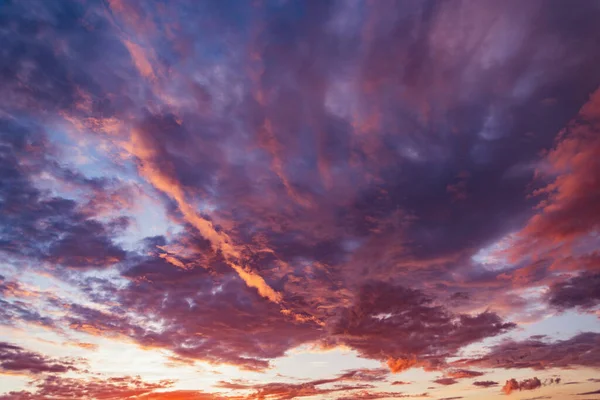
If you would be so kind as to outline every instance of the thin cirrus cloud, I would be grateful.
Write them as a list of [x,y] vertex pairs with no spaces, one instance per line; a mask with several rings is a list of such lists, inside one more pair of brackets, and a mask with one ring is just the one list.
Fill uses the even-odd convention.
[[599,345],[600,97],[598,6],[592,2],[575,6],[560,1],[448,2],[343,1],[179,2],[124,0],[16,3],[0,4],[0,185],[0,381],[3,399],[81,398],[198,399],[351,399],[504,397],[532,389],[543,396],[593,394],[593,375],[600,367]]

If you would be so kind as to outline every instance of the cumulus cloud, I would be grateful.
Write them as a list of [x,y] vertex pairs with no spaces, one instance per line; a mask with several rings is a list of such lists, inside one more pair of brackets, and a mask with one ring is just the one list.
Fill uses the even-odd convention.
[[532,390],[540,388],[542,384],[540,380],[536,377],[527,379],[521,381],[517,381],[517,380],[513,378],[507,381],[502,388],[502,392],[506,394],[506,395],[510,395],[513,391],[520,390],[518,391],[527,390]]

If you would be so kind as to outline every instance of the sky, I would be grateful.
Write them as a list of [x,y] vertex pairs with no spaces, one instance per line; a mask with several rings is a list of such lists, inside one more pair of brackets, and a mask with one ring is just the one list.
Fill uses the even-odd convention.
[[469,399],[600,399],[600,11],[600,1],[527,0],[364,1],[350,0],[0,0],[0,399],[274,400]]

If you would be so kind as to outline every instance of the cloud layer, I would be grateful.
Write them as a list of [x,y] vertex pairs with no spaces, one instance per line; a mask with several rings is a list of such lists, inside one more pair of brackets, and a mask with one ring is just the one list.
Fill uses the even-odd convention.
[[[1,373],[27,375],[31,386],[5,394],[4,398],[240,398],[289,399],[299,397],[354,399],[399,398],[424,394],[427,384],[498,393],[498,370],[600,369],[598,312],[600,304],[600,95],[598,7],[593,1],[574,6],[561,1],[344,1],[174,2],[126,0],[70,1],[6,2],[0,5],[0,248],[0,325],[11,337],[0,345]],[[171,375],[152,381],[128,373],[95,376],[87,359],[57,356],[34,339],[41,332],[76,350],[105,354],[104,340],[138,346],[189,366],[233,367],[247,374],[265,374],[296,349],[344,350],[386,369],[358,369],[302,381],[239,382],[229,378],[197,390],[179,387]],[[516,338],[530,324],[563,317],[595,322],[570,331],[571,337]],[[414,390],[396,393],[391,386],[412,387],[413,378],[387,376],[416,370],[431,374]],[[509,379],[501,391],[528,390],[541,386],[520,378]]]

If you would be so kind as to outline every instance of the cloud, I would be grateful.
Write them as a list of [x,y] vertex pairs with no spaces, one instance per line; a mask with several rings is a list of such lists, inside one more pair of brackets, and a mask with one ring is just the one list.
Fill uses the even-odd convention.
[[483,387],[488,388],[486,387],[497,386],[498,384],[498,382],[492,381],[476,381],[472,383],[474,386]]
[[466,365],[487,368],[530,368],[538,370],[549,368],[592,367],[600,366],[600,353],[597,349],[600,338],[600,333],[586,332],[565,340],[557,340],[553,342],[548,342],[537,339],[531,339],[520,341],[507,340],[491,348],[489,352],[480,358],[455,361],[455,365]]
[[[10,256],[30,257],[35,260],[69,268],[81,269],[107,267],[123,261],[127,253],[112,240],[117,226],[95,220],[94,216],[80,210],[76,201],[46,193],[35,186],[36,176],[45,171],[66,172],[59,167],[54,166],[47,139],[44,134],[39,132],[40,126],[35,130],[15,120],[3,118],[0,122],[1,129],[6,133],[0,138],[2,167],[0,173],[6,181],[12,184],[0,187],[0,196],[2,207],[0,221],[6,228],[0,234],[0,250]],[[71,183],[84,189],[101,191],[106,184],[103,180],[81,180],[67,174],[72,179]],[[24,167],[25,160],[31,160],[32,166]]]
[[505,384],[502,388],[502,392],[506,394],[506,395],[510,395],[513,391],[520,390],[518,391],[527,390],[532,390],[540,388],[542,384],[540,380],[536,377],[532,378],[523,380],[522,381],[518,381],[514,379],[507,380]]
[[550,287],[549,296],[549,303],[556,308],[563,310],[578,307],[583,309],[595,307],[600,301],[600,274],[596,274],[584,273],[584,274],[556,283]]
[[416,366],[434,367],[446,357],[455,353],[460,348],[475,341],[509,331],[515,324],[503,322],[496,314],[487,312],[476,315],[455,315],[441,306],[433,304],[433,300],[421,291],[383,283],[371,283],[362,287],[353,306],[342,311],[339,318],[332,327],[332,332],[339,341],[358,350],[363,356],[388,360],[388,365],[394,373]]
[[373,388],[373,385],[365,384],[359,384],[349,385],[341,384],[326,388],[319,387],[322,385],[337,382],[344,379],[325,379],[296,384],[288,383],[245,384],[226,382],[219,382],[216,387],[235,390],[253,390],[252,398],[261,399],[271,399],[280,400],[311,396],[321,396],[326,394],[344,391],[352,391],[362,389]]
[[414,394],[405,394],[401,392],[380,392],[366,391],[362,391],[353,394],[349,396],[338,397],[337,400],[373,400],[377,399],[398,398],[412,398],[429,397],[428,393]]
[[138,377],[127,376],[106,378],[91,377],[83,378],[70,378],[53,375],[48,376],[32,381],[31,385],[35,388],[33,392],[22,391],[18,392],[10,392],[4,395],[0,395],[0,399],[4,400],[27,399],[31,399],[35,400],[48,398],[109,399],[136,398],[162,398],[160,394],[158,397],[137,397],[148,394],[157,389],[162,389],[170,387],[174,382],[169,380],[164,380],[154,383],[144,382]]
[[472,378],[484,375],[484,372],[466,370],[462,369],[457,369],[459,370],[450,370],[445,372],[445,376],[456,379]]
[[[523,229],[515,234],[510,247],[503,252],[510,255],[513,260],[529,260],[530,266],[517,271],[512,277],[513,281],[520,277],[526,280],[545,281],[551,285],[549,300],[551,305],[561,309],[566,309],[575,307],[590,308],[598,303],[594,288],[599,263],[593,237],[594,233],[600,225],[597,215],[598,200],[595,186],[599,176],[600,167],[597,160],[600,153],[600,142],[598,138],[600,115],[600,91],[596,90],[579,111],[576,117],[557,135],[554,147],[547,152],[536,173],[538,182],[542,181],[542,187],[535,190],[532,195],[542,199],[538,202],[536,214],[531,217]],[[569,280],[560,279],[557,272],[567,272],[572,276]]]
[[547,155],[542,169],[538,170],[538,174],[556,176],[551,182],[533,194],[546,196],[538,205],[539,213],[532,217],[527,225],[519,235],[523,236],[522,241],[517,244],[517,249],[538,249],[542,246],[550,246],[554,243],[560,242],[566,244],[583,237],[597,228],[599,223],[595,209],[598,202],[594,188],[600,169],[598,162],[598,154],[600,154],[600,141],[597,134],[600,111],[600,90],[591,95],[589,102],[582,107],[578,115],[557,137],[556,145]]
[[33,307],[30,297],[39,297],[38,293],[31,292],[17,282],[8,280],[0,275],[0,325],[17,326],[22,323],[38,325],[49,328],[55,328],[55,323],[51,317],[44,316]]
[[99,346],[99,345],[93,343],[83,342],[66,342],[65,344],[78,347],[84,349],[93,351],[98,350]]
[[180,399],[193,400],[224,400],[229,399],[232,397],[222,395],[193,390],[174,390],[170,391],[165,391],[145,394],[135,397],[136,399],[155,400],[176,400]]
[[600,392],[600,390],[596,390],[596,391],[587,392],[583,393],[579,393],[576,395],[584,395],[599,394]]
[[[253,390],[252,397],[260,399],[266,398],[273,399],[290,399],[299,397],[323,395],[341,391],[351,391],[369,389],[375,387],[372,385],[358,382],[379,382],[384,381],[388,374],[388,371],[384,369],[355,369],[344,372],[333,378],[313,380],[301,383],[277,383],[279,382],[253,384],[248,382],[226,381],[221,381],[217,383],[216,387],[233,390]],[[323,385],[333,384],[338,382],[357,382],[356,384],[337,384],[332,387],[320,387]]]
[[440,378],[433,381],[434,382],[441,385],[447,386],[455,384],[459,382],[455,379],[453,378]]
[[19,346],[4,342],[0,342],[0,370],[4,372],[13,373],[38,374],[45,373],[65,373],[69,371],[77,371],[79,368],[75,365],[76,361],[69,359],[56,359],[50,358],[38,353],[26,350]]
[[281,302],[281,294],[272,289],[261,276],[248,268],[239,265],[240,251],[225,232],[216,230],[212,222],[202,217],[187,200],[184,190],[178,180],[169,170],[173,168],[169,163],[169,159],[161,159],[161,152],[165,151],[158,148],[158,143],[153,137],[156,133],[146,131],[156,126],[164,128],[180,129],[179,125],[171,115],[163,119],[158,118],[145,122],[144,126],[133,130],[129,149],[140,161],[139,166],[140,174],[148,180],[159,190],[165,193],[175,201],[187,222],[197,229],[200,234],[211,243],[213,250],[221,252],[227,263],[247,285],[257,289],[260,295],[276,303]]
[[[115,302],[119,305],[111,313],[75,304],[68,304],[69,313],[65,321],[71,329],[96,335],[133,338],[136,342],[144,346],[165,348],[184,358],[200,359],[208,362],[234,364],[244,369],[261,370],[268,367],[269,359],[282,356],[287,349],[317,339],[321,333],[314,330],[312,323],[291,321],[281,313],[279,307],[273,303],[259,301],[258,293],[247,290],[243,282],[233,278],[230,271],[217,284],[205,268],[186,270],[174,268],[162,258],[151,256],[138,259],[126,273],[132,280],[127,286],[118,290],[107,281],[101,290],[93,295]],[[164,322],[159,330],[151,324],[158,319]],[[128,318],[124,310],[135,313],[135,318]],[[155,281],[163,281],[162,285],[156,286]]]
[[[445,382],[478,377],[481,372],[449,368],[448,362],[465,347],[512,331],[516,324],[551,315],[555,310],[590,311],[597,305],[598,231],[599,105],[598,78],[598,8],[592,3],[573,7],[556,1],[551,7],[532,1],[394,4],[377,2],[278,2],[268,5],[220,2],[182,5],[139,1],[67,1],[7,4],[2,8],[0,39],[0,250],[10,273],[0,281],[0,323],[14,328],[35,325],[78,337],[66,343],[92,349],[80,335],[96,335],[163,351],[180,360],[232,365],[257,372],[270,368],[274,359],[301,345],[344,346],[399,373],[414,368],[442,371]],[[568,340],[533,339],[504,342],[479,359],[464,360],[455,367],[504,368],[597,367],[597,336],[586,332]],[[357,398],[402,397],[401,393],[376,391],[363,385],[380,382],[386,371],[354,371],[333,379],[347,381],[346,389],[325,387],[322,380],[300,384],[276,383],[247,389],[265,396],[314,395],[355,390]],[[93,393],[101,384],[146,398],[222,396],[199,392],[151,393],[156,389],[132,379],[126,382],[59,380],[65,387]],[[30,302],[21,280],[46,281],[50,275],[60,289],[78,296],[46,293]],[[40,391],[57,390],[52,382],[39,381]],[[61,362],[38,356],[50,366]]]

